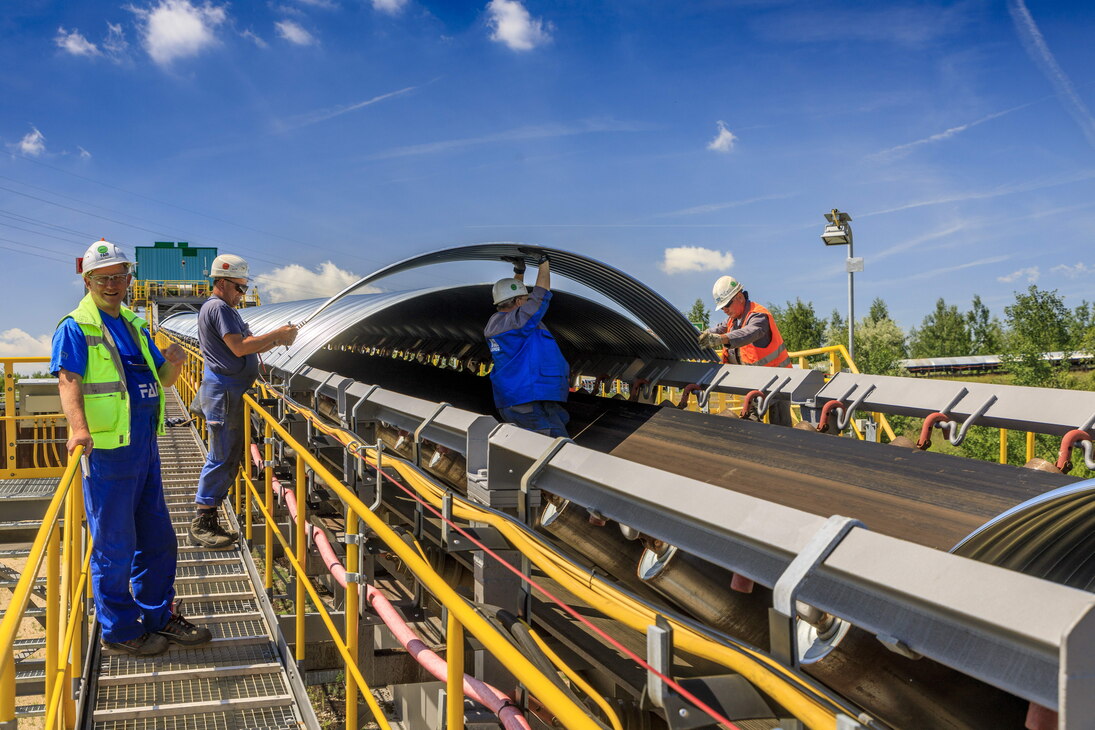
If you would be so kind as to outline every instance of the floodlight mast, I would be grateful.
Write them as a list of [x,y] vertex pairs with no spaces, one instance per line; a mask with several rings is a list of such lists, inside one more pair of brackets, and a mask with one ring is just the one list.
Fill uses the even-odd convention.
[[835,208],[823,215],[828,222],[821,236],[822,241],[828,246],[839,245],[848,245],[848,255],[846,261],[846,270],[848,274],[848,349],[849,359],[854,360],[854,270],[862,270],[862,261],[855,261],[853,249],[853,237],[850,223],[852,219],[849,214]]

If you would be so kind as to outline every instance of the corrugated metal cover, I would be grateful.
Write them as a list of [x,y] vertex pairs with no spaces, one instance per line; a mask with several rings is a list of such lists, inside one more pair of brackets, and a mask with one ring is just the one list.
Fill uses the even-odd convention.
[[[370,345],[489,360],[489,354],[482,330],[493,311],[490,302],[490,284],[344,296],[303,326],[292,348],[278,348],[263,355],[265,363],[293,372],[303,366],[315,353],[332,343],[340,346]],[[568,357],[589,358],[605,355],[645,359],[669,357],[669,352],[661,342],[635,322],[601,304],[564,291],[556,290],[545,322]],[[323,303],[319,299],[271,304],[239,310],[241,316],[255,334],[262,334],[291,321],[300,321]],[[181,313],[163,320],[161,328],[192,340],[197,340],[197,313]]]
[[[492,243],[453,248],[415,257],[379,270],[343,292],[358,288],[395,273],[430,264],[472,260],[500,260],[502,256],[524,255],[531,261],[544,251],[551,257],[553,271],[586,285],[620,305],[648,327],[646,331],[602,306],[573,295],[567,295],[581,301],[591,317],[612,318],[616,328],[628,332],[634,346],[619,345],[629,356],[708,360],[711,355],[698,347],[695,328],[674,306],[633,278],[605,264],[571,252],[509,243]],[[293,372],[304,365],[313,354],[375,314],[418,298],[446,291],[452,286],[411,291],[342,296],[324,301],[319,299],[271,304],[239,311],[254,333],[261,334],[289,322],[300,322],[312,316],[302,328],[292,349],[278,348],[262,356],[268,364]],[[475,308],[464,315],[465,341],[482,342],[482,327],[493,311],[488,304],[479,305],[485,294],[463,296]],[[578,316],[571,316],[565,324],[551,313],[548,327],[563,327],[560,337],[583,343],[608,339],[608,327],[591,334],[588,322],[584,328]],[[182,336],[197,339],[196,314],[184,313],[166,319],[161,326]],[[422,327],[422,340],[430,340],[429,317],[415,323],[400,323],[405,329],[412,324]],[[616,351],[607,341],[606,351]]]
[[422,266],[449,262],[483,260],[498,261],[505,257],[523,256],[529,263],[545,253],[550,257],[552,271],[585,285],[617,303],[647,326],[654,335],[664,343],[675,359],[708,359],[710,354],[698,346],[696,329],[680,311],[655,292],[634,278],[602,262],[573,252],[539,246],[507,242],[497,242],[456,247],[416,256],[381,269],[365,277],[342,293],[352,291],[387,276]]

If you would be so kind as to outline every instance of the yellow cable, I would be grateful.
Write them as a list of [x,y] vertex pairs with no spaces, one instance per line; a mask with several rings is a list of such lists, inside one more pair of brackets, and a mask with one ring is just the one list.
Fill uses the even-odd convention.
[[[605,614],[639,632],[645,632],[658,616],[654,610],[621,593],[601,579],[562,559],[541,542],[509,519],[489,510],[481,509],[462,499],[454,499],[453,516],[462,520],[484,522],[498,530],[513,546],[528,557],[533,564],[591,606],[595,606]],[[669,620],[673,627],[676,645],[683,650],[711,660],[737,672],[787,709],[810,728],[818,730],[833,730],[836,725],[836,712],[824,706],[816,691],[786,668],[766,655],[740,645],[731,647],[715,641],[688,626]],[[438,508],[446,491],[433,483],[408,463],[388,455],[385,465],[396,470],[413,489]],[[341,429],[331,429],[324,425],[328,433],[345,445],[356,440],[356,436]],[[316,424],[319,420],[315,412],[286,400],[288,405]],[[364,456],[370,465],[375,466],[375,450],[366,448]],[[270,391],[283,398],[277,391]]]
[[566,675],[568,679],[572,682],[601,708],[614,730],[624,730],[615,711],[605,698],[599,693],[574,670],[561,659],[530,626],[529,634],[543,652],[556,667]]

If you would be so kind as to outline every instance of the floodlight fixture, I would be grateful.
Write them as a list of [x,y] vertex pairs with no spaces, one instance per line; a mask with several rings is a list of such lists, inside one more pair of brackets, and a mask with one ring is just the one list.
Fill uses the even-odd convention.
[[850,223],[852,219],[849,214],[834,208],[830,212],[823,215],[828,223],[821,234],[822,242],[828,246],[848,245],[848,255],[845,265],[848,276],[848,355],[854,362],[854,272],[863,270],[863,258],[855,258],[853,252],[853,238]]

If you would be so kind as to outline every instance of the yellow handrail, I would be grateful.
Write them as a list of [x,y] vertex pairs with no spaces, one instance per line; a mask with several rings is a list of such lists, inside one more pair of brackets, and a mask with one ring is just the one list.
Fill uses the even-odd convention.
[[[0,625],[0,724],[15,721],[16,705],[14,642],[20,624],[25,614],[32,590],[44,561],[47,569],[46,588],[46,644],[45,657],[46,697],[60,701],[59,689],[64,686],[58,677],[82,665],[82,651],[73,651],[75,626],[86,621],[80,598],[88,571],[82,536],[83,509],[81,491],[77,485],[83,446],[78,446],[70,456],[59,485],[44,514],[41,527],[31,547],[21,576],[12,592],[12,599]],[[74,707],[67,702],[63,709],[54,708],[53,717],[60,711],[68,728],[75,724]],[[71,588],[74,565],[84,565],[77,587]],[[66,603],[71,605],[71,611],[62,610]],[[62,508],[65,519],[61,521]]]
[[[576,567],[547,548],[540,539],[505,517],[455,496],[453,516],[466,521],[483,522],[494,527],[520,552],[529,557],[532,563],[584,601],[639,632],[654,622],[653,610],[623,594],[597,576]],[[813,688],[766,655],[741,645],[728,646],[710,639],[691,628],[671,622],[684,638],[680,646],[688,651],[720,663],[738,672],[776,699],[811,728],[834,728],[835,712]],[[390,456],[384,459],[418,494],[436,508],[442,503],[444,491],[406,461]],[[363,447],[355,434],[323,423],[313,411],[290,403],[289,407],[307,418],[316,429],[340,441],[347,450],[375,466],[376,452]],[[266,389],[267,394],[280,395],[277,391]]]
[[[315,475],[347,505],[347,533],[356,532],[355,518],[361,519],[407,567],[427,590],[469,631],[478,638],[489,652],[500,659],[510,672],[520,681],[550,710],[558,717],[565,718],[569,726],[578,730],[597,730],[597,724],[587,713],[543,674],[484,618],[474,611],[458,593],[410,546],[321,463],[292,437],[286,429],[250,395],[244,395],[244,401],[258,415],[264,426],[292,447],[299,457],[304,459]],[[356,592],[351,590],[347,592],[347,618],[352,611],[356,616]],[[347,670],[353,674],[357,687],[364,686],[364,681],[354,664],[348,662]],[[356,550],[347,550],[347,570],[356,569]],[[273,530],[273,518],[266,514],[267,531]],[[355,703],[350,701],[347,706],[347,722]],[[282,541],[280,530],[274,530]],[[287,557],[292,553],[287,549]]]

